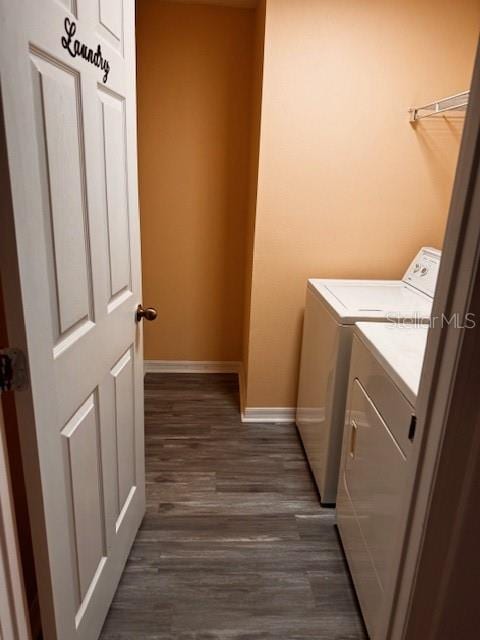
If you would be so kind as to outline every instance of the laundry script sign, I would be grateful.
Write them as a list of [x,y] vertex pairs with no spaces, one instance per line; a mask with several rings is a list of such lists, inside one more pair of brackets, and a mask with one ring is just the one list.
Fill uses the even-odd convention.
[[74,38],[77,28],[76,23],[65,17],[64,25],[65,29],[65,34],[61,39],[61,44],[73,58],[80,57],[99,68],[104,72],[103,78],[103,82],[106,83],[108,78],[110,67],[108,60],[103,57],[100,43],[94,51],[85,44]]

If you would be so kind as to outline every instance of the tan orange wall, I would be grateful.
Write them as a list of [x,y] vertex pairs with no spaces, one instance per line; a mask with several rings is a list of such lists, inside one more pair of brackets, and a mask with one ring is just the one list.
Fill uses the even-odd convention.
[[145,322],[145,358],[156,360],[241,360],[244,303],[245,253],[247,226],[253,40],[255,11],[217,6],[177,4],[153,0],[138,0],[137,5],[139,177],[142,234],[144,303],[158,307],[159,319],[151,325]]
[[295,405],[305,286],[307,277],[399,278],[420,245],[441,246],[461,133],[461,121],[454,117],[426,120],[413,129],[408,122],[407,107],[468,89],[480,24],[479,0],[329,0],[267,0],[266,33],[259,173],[249,337],[247,407],[286,407]]

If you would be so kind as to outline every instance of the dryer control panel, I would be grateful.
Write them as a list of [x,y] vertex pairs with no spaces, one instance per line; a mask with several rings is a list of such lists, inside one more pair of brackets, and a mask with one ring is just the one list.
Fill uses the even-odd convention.
[[435,248],[424,247],[419,252],[404,275],[403,281],[414,287],[418,290],[433,298],[435,291],[441,257],[441,252]]

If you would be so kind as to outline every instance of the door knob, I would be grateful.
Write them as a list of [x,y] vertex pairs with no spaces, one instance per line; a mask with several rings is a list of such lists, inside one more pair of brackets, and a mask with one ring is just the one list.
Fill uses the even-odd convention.
[[152,308],[145,308],[140,304],[139,304],[136,311],[136,321],[139,322],[143,319],[150,321],[154,321],[157,317],[157,313],[156,309]]

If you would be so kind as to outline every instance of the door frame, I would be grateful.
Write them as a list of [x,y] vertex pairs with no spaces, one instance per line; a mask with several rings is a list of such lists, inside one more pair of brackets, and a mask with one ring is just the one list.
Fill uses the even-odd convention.
[[[2,87],[0,82],[0,190],[2,197],[0,204],[0,270],[2,274],[2,285],[8,344],[28,354],[16,245],[13,208],[3,106]],[[53,611],[50,578],[48,570],[48,563],[45,525],[43,517],[43,500],[41,492],[41,483],[35,432],[34,428],[24,429],[19,428],[19,434],[22,463],[25,481],[28,508],[32,537],[42,543],[34,549],[34,561],[38,584],[43,586],[38,592],[38,597],[42,628],[54,628],[55,615]],[[15,393],[15,405],[20,424],[34,425],[33,403],[30,389]]]
[[[386,605],[374,640],[435,640],[440,628],[445,632],[448,624],[459,624],[459,611],[457,606],[446,606],[447,602],[462,602],[463,624],[469,624],[466,618],[477,610],[479,578],[476,579],[476,591],[461,572],[477,558],[480,521],[472,506],[472,498],[478,499],[478,487],[480,483],[480,437],[479,433],[480,381],[475,382],[474,372],[479,366],[475,356],[480,351],[480,45],[478,46],[469,102],[460,151],[432,314],[432,318],[458,318],[457,326],[436,322],[429,332],[417,403],[417,434],[409,461],[409,476],[402,520],[404,524],[396,547],[393,579],[385,594]],[[457,328],[470,312],[475,314],[476,329]]]
[[14,511],[13,495],[11,485],[2,405],[0,404],[0,634],[4,640],[31,640],[31,635],[21,565]]

